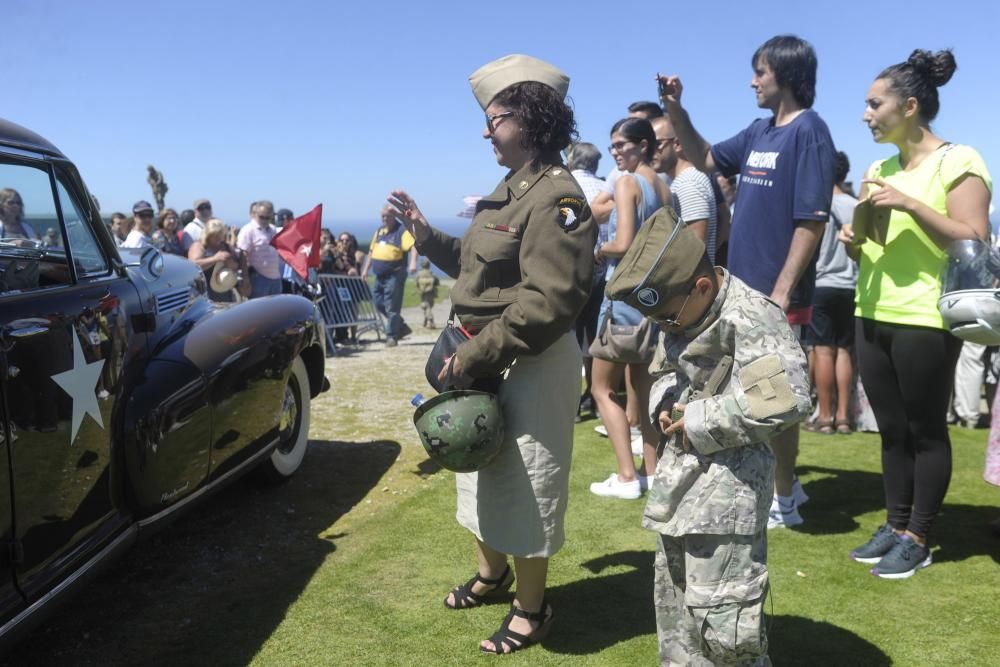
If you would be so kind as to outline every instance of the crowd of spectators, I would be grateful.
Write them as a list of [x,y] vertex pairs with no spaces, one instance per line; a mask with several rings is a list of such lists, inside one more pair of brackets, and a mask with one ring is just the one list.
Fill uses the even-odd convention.
[[[286,208],[275,210],[270,200],[253,201],[249,208],[249,221],[241,226],[231,225],[214,216],[211,200],[198,198],[191,208],[180,211],[168,207],[156,213],[149,201],[141,200],[134,204],[131,218],[120,212],[112,213],[107,223],[113,239],[120,248],[156,247],[162,252],[188,258],[204,270],[211,300],[229,302],[286,292],[300,292],[303,285],[316,283],[316,271],[305,280],[300,279],[280,257],[270,241],[282,226],[294,218],[292,211]],[[318,273],[359,276],[367,254],[359,247],[357,238],[346,230],[337,237],[325,227],[321,232],[320,266]],[[0,207],[9,198],[0,193]],[[14,199],[20,199],[12,190]]]
[[[804,429],[824,435],[848,434],[860,429],[882,434],[889,522],[882,529],[877,563],[890,554],[880,571],[891,577],[904,547],[924,561],[926,537],[950,478],[950,449],[945,420],[971,427],[986,425],[1000,358],[991,347],[960,341],[947,332],[936,306],[947,245],[956,239],[989,239],[987,210],[992,181],[976,151],[938,138],[929,128],[939,108],[937,88],[947,82],[956,66],[950,52],[915,51],[908,60],[882,71],[869,90],[864,119],[875,141],[896,147],[898,154],[867,169],[860,196],[891,224],[889,238],[853,238],[852,222],[858,199],[847,177],[851,165],[812,106],[815,98],[816,57],[808,43],[786,35],[769,41],[755,53],[752,85],[760,107],[771,111],[728,140],[713,145],[700,137],[681,101],[682,86],[679,77],[659,77],[660,105],[646,101],[630,104],[630,116],[650,119],[654,138],[614,137],[609,150],[616,164],[603,180],[595,175],[600,154],[588,143],[575,143],[567,152],[568,164],[602,224],[615,209],[622,154],[651,147],[653,167],[667,178],[672,207],[705,242],[712,259],[782,306],[808,354],[816,411]],[[622,413],[632,425],[633,455],[643,454],[640,415],[630,407],[634,383],[629,377],[592,380],[590,368],[577,419],[591,416],[595,403],[616,455],[618,472],[590,489],[597,494],[631,499],[645,490],[646,460],[636,469],[626,452]],[[775,489],[768,527],[794,527],[805,521],[798,509],[809,499],[794,473],[799,438],[794,427],[774,437]],[[578,339],[585,354],[610,310],[598,305],[597,297],[615,270],[601,250],[615,224],[603,225],[595,262],[594,297],[578,323]],[[614,304],[616,323],[630,323]]]

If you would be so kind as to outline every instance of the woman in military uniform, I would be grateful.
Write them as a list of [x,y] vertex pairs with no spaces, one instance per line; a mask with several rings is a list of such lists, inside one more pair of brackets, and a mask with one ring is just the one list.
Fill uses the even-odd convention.
[[[411,197],[404,191],[394,191],[388,200],[417,241],[417,250],[457,280],[450,294],[457,316],[474,337],[457,348],[452,370],[462,387],[478,379],[504,376],[498,394],[506,426],[505,444],[494,462],[479,472],[457,474],[458,521],[476,537],[477,575],[447,595],[445,606],[457,610],[480,605],[485,596],[506,590],[518,578],[515,600],[499,631],[479,646],[484,652],[509,653],[539,641],[548,632],[554,613],[544,596],[548,560],[563,544],[574,420],[579,392],[581,356],[573,334],[574,321],[589,295],[597,230],[581,190],[558,156],[576,132],[573,111],[565,102],[569,78],[554,66],[527,56],[511,55],[483,66],[469,78],[475,96],[487,116],[482,138],[489,140],[498,163],[510,170],[492,193],[478,202],[472,223],[460,240],[432,228]],[[514,556],[514,573],[508,565],[508,555]]]

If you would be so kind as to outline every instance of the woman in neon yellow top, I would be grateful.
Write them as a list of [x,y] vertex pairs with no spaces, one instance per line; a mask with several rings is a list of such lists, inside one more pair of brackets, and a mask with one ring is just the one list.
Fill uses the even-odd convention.
[[991,178],[981,158],[973,148],[942,141],[929,127],[939,108],[937,88],[949,81],[957,66],[952,53],[915,50],[907,61],[884,69],[868,89],[864,119],[876,142],[894,144],[899,154],[872,164],[863,181],[861,200],[869,199],[878,221],[866,239],[856,238],[846,225],[840,236],[860,266],[856,301],[858,366],[881,433],[883,476],[888,521],[876,531],[871,540],[850,553],[854,560],[876,564],[871,573],[884,578],[905,578],[932,562],[926,538],[947,490],[951,473],[951,449],[946,420],[954,367],[962,343],[947,331],[937,309],[947,245],[956,239],[987,239]]

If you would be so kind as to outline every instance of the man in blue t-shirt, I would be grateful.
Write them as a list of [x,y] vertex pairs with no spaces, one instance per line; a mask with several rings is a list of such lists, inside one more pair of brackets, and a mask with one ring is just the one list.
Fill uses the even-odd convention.
[[[682,83],[677,76],[660,77],[661,101],[689,160],[701,171],[740,175],[729,242],[728,270],[755,289],[767,295],[786,311],[790,323],[797,328],[809,323],[815,279],[816,251],[829,216],[834,180],[834,145],[825,122],[811,109],[815,96],[817,60],[811,44],[797,37],[783,34],[767,41],[754,53],[752,84],[759,108],[770,110],[772,116],[755,120],[746,128],[728,140],[711,145],[698,134],[681,104]],[[775,456],[775,496],[768,527],[794,526],[803,523],[797,507],[808,499],[793,473],[798,450],[798,427],[787,430],[771,441]]]

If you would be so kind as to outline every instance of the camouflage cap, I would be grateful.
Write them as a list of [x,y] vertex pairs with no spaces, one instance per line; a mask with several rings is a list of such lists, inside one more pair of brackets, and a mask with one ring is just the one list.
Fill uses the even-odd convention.
[[623,301],[634,307],[647,316],[656,314],[661,304],[669,299],[686,292],[705,252],[705,244],[677,215],[673,208],[666,206],[657,211],[643,223],[629,249],[619,263],[606,289],[608,299]]
[[569,84],[569,77],[563,72],[549,63],[527,55],[513,54],[499,58],[477,69],[469,78],[475,96],[481,107],[485,110],[496,95],[511,85],[522,82],[531,81],[542,83],[555,90],[561,98],[565,98]]

